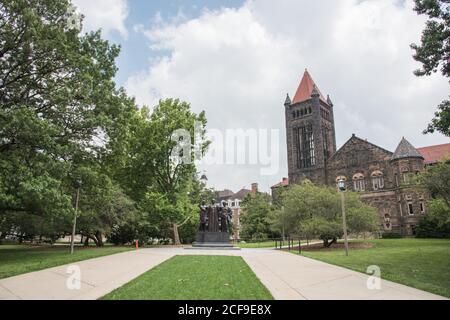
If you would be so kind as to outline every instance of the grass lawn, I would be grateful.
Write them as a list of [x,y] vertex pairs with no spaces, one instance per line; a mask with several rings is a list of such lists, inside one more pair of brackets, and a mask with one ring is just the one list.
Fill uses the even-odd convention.
[[406,285],[447,297],[450,297],[450,240],[446,239],[381,239],[379,240],[366,240],[365,242],[373,243],[375,246],[369,249],[351,250],[349,257],[346,257],[343,250],[331,250],[303,252],[303,255],[332,264],[342,266],[357,271],[365,273],[368,266],[373,265],[378,265],[381,269],[381,278]]
[[108,300],[273,300],[272,296],[241,257],[227,256],[175,256],[107,295],[102,298]]
[[264,242],[260,242],[238,243],[236,245],[241,248],[275,248],[275,241],[266,241]]
[[91,247],[86,248],[80,247],[76,247],[73,255],[70,255],[68,246],[46,246],[8,245],[0,245],[0,279],[39,270],[66,264],[73,262],[104,256],[126,251],[134,249],[131,247],[105,247],[101,248]]

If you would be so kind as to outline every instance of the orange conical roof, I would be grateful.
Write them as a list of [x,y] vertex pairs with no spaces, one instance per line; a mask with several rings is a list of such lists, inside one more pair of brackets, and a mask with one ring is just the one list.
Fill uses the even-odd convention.
[[305,70],[304,74],[296,93],[292,102],[292,104],[294,104],[309,100],[314,89],[315,86],[317,88],[315,89],[319,92],[319,96],[322,101],[325,102],[327,101],[323,96],[319,89],[315,84],[311,76],[307,70]]

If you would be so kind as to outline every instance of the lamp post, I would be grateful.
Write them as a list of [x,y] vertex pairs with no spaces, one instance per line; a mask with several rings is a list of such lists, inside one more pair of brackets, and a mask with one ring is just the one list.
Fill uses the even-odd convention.
[[348,245],[347,226],[346,218],[345,205],[345,195],[346,187],[345,180],[343,179],[339,179],[338,184],[339,189],[341,196],[341,200],[342,214],[343,224],[344,240],[346,256],[348,256]]
[[76,227],[78,210],[78,206],[80,190],[82,184],[81,180],[77,180],[75,184],[75,186],[77,189],[76,200],[75,207],[75,211],[74,216],[72,233],[71,238],[70,253],[73,254],[74,252],[74,239],[76,231]]

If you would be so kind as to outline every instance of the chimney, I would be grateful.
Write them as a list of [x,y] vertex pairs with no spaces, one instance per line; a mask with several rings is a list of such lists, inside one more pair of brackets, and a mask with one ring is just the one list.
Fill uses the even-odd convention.
[[252,183],[251,188],[251,192],[252,194],[256,194],[258,191],[258,183]]

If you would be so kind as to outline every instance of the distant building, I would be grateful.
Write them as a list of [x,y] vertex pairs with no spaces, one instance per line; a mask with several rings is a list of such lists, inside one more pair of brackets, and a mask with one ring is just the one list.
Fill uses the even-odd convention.
[[239,234],[241,226],[240,224],[241,206],[242,202],[248,194],[255,194],[260,191],[258,191],[258,184],[254,182],[251,186],[251,189],[247,189],[243,188],[235,193],[233,191],[226,189],[222,191],[216,191],[216,205],[224,206],[225,204],[230,207],[233,213],[233,225],[236,232],[234,236],[236,240],[241,239]]
[[349,190],[360,192],[363,200],[379,209],[380,223],[385,231],[400,233],[404,235],[413,235],[417,224],[421,216],[426,213],[425,203],[429,196],[426,190],[416,185],[410,183],[411,176],[423,170],[425,165],[431,165],[450,154],[450,144],[427,147],[416,149],[403,137],[396,150],[392,152],[371,143],[354,135],[337,151],[336,140],[333,103],[328,95],[325,99],[309,74],[306,70],[292,102],[288,94],[285,103],[286,131],[287,141],[289,178],[272,187],[273,202],[276,202],[277,194],[281,187],[307,179],[317,184],[334,185],[341,179],[345,180]]

